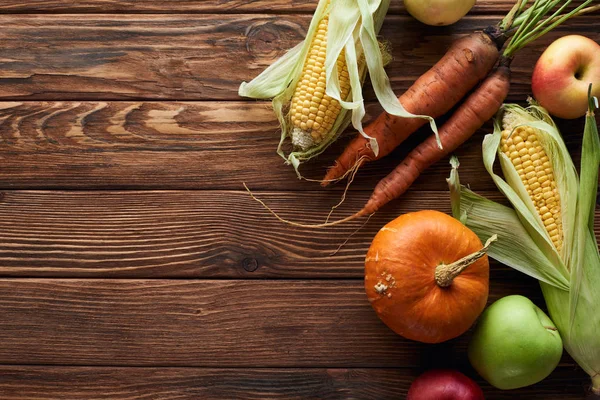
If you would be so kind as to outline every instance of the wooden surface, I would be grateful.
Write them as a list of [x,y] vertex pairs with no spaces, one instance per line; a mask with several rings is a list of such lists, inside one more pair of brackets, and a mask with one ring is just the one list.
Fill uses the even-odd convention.
[[[68,13],[72,12],[81,13],[114,13],[118,12],[139,13],[195,13],[199,14],[214,13],[222,14],[231,13],[259,13],[282,14],[309,14],[313,12],[319,0],[171,0],[164,0],[160,2],[149,0],[84,0],[75,2],[71,0],[4,0],[0,6],[0,11],[7,14],[18,13]],[[502,13],[513,4],[510,0],[479,0],[472,11],[473,14],[494,13]],[[404,8],[401,2],[391,2],[389,14],[405,13]]]
[[[296,229],[277,222],[243,191],[242,181],[287,219],[320,222],[341,196],[341,186],[322,191],[317,184],[299,180],[275,153],[279,130],[268,103],[237,98],[236,91],[241,80],[249,80],[302,38],[317,0],[226,1],[3,0],[0,9],[0,311],[0,400],[70,399],[402,399],[417,374],[432,367],[457,367],[480,382],[489,400],[520,399],[570,400],[583,398],[588,379],[567,354],[548,380],[528,388],[503,393],[484,383],[469,366],[464,352],[471,333],[444,344],[429,346],[404,340],[385,327],[372,312],[362,288],[363,260],[370,241],[380,227],[399,214],[425,208],[450,211],[445,179],[450,170],[445,159],[426,172],[406,195],[375,215],[361,230],[362,220],[326,230]],[[395,0],[381,34],[393,43],[394,60],[388,71],[398,93],[435,62],[453,39],[497,21],[511,6],[508,0],[480,0],[470,15],[452,27],[428,28],[412,20]],[[529,93],[531,66],[550,41],[567,33],[582,33],[599,42],[598,14],[576,20],[521,52],[515,60],[510,101],[523,101]],[[386,174],[409,149],[429,134],[424,128],[390,156],[359,173],[338,215],[348,215],[364,203],[378,178]],[[481,164],[480,144],[489,124],[459,150],[462,180],[490,198],[502,200]],[[492,263],[490,302],[509,294],[523,294],[544,305],[536,281],[497,263]],[[309,177],[319,178],[349,138],[344,138],[302,171]],[[574,158],[578,159],[582,121],[558,121]],[[368,120],[380,112],[367,86]]]
[[[236,14],[117,14],[94,14],[83,17],[71,14],[34,14],[0,15],[3,34],[0,40],[3,61],[0,65],[0,99],[25,100],[240,100],[237,93],[240,82],[251,79],[303,38],[311,18],[309,14],[282,14]],[[394,88],[398,93],[408,88],[420,74],[428,69],[456,37],[498,22],[500,15],[467,16],[452,27],[425,27],[407,15],[390,15],[381,32],[382,37],[391,42],[395,61],[387,68]],[[510,99],[522,100],[529,94],[532,58],[517,56],[512,66],[514,72]],[[541,41],[533,43],[527,50],[528,54],[538,56],[551,40],[566,34],[584,31],[596,22],[596,16],[585,16],[560,27]],[[600,41],[600,32],[591,29],[588,36]],[[370,88],[365,95],[368,100],[374,97]]]
[[[366,369],[348,368],[287,368],[235,369],[157,367],[148,368],[98,367],[69,367],[9,366],[0,368],[0,383],[6,389],[3,394],[3,400],[32,400],[52,398],[68,400],[156,399],[167,400],[194,399],[285,399],[289,400],[318,399],[334,400],[343,399],[403,399],[409,385],[420,371],[414,369],[370,368]],[[561,366],[542,384],[537,384],[528,388],[515,391],[496,392],[493,398],[499,400],[525,399],[530,400],[546,400],[550,398],[581,399],[575,396],[569,397],[569,393],[582,392],[584,385],[579,379],[573,379],[574,368]],[[483,386],[486,392],[491,390],[489,386]]]

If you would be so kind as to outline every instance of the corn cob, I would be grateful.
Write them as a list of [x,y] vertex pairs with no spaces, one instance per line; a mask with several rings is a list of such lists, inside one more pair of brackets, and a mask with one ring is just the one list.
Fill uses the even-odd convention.
[[529,126],[519,126],[514,129],[506,129],[511,124],[505,124],[502,133],[501,145],[502,151],[512,162],[524,186],[556,249],[560,252],[563,244],[561,206],[560,197],[551,163],[547,154],[539,142],[537,130]]
[[428,119],[435,132],[435,124],[431,118],[412,114],[406,111],[393,92],[384,68],[391,60],[387,47],[376,41],[391,0],[318,0],[317,7],[307,31],[305,40],[299,43],[251,81],[241,83],[238,93],[242,96],[257,99],[272,99],[272,106],[281,127],[281,137],[276,151],[287,163],[293,166],[299,178],[303,177],[298,170],[301,164],[319,155],[340,136],[350,123],[367,140],[374,152],[378,153],[378,142],[364,131],[362,123],[366,113],[362,89],[364,78],[369,77],[376,97],[386,111],[403,118],[419,117]]
[[[315,35],[312,40],[308,54],[303,66],[301,77],[292,97],[290,111],[290,119],[293,127],[292,132],[292,143],[304,151],[319,143],[328,135],[341,111],[340,103],[325,93],[326,87],[326,78],[325,63],[327,44],[327,33],[329,18],[327,14],[320,21]],[[349,76],[345,59],[345,53],[343,50],[337,60],[338,75],[341,91],[341,98],[346,99],[350,91],[350,85]]]

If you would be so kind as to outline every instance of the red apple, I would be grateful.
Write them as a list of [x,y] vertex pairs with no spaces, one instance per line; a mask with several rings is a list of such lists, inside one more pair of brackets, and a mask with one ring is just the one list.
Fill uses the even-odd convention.
[[412,384],[408,393],[407,400],[484,400],[484,396],[480,387],[472,380],[460,372],[453,370],[431,370],[419,376]]
[[544,52],[539,59],[534,69],[532,79],[532,89],[535,99],[554,116],[569,119],[577,118],[585,115],[588,107],[587,97],[589,84],[593,83],[593,95],[600,96],[600,45],[588,38],[578,35],[569,35],[554,41]]

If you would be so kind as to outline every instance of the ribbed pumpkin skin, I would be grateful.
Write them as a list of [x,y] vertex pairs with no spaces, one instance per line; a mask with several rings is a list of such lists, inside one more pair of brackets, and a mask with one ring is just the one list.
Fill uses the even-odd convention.
[[381,229],[374,239],[366,256],[365,269],[365,288],[369,301],[381,320],[394,331],[405,338],[427,343],[438,343],[457,337],[469,329],[486,306],[489,284],[489,263],[486,255],[469,266],[446,288],[440,287],[435,281],[435,269],[440,263],[449,264],[482,249],[483,245],[476,234],[455,219],[438,211],[425,210],[401,215]]

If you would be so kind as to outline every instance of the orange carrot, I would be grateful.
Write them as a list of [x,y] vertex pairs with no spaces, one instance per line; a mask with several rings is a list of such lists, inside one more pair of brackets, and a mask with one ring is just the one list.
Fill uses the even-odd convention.
[[372,214],[387,203],[403,194],[425,169],[457,149],[463,143],[468,139],[488,120],[499,110],[508,93],[510,85],[510,70],[508,65],[510,61],[503,59],[497,70],[488,76],[476,90],[472,93],[439,130],[439,135],[443,146],[443,150],[438,147],[435,137],[431,136],[412,150],[406,158],[388,175],[379,182],[365,207],[359,212],[357,216]]
[[[427,115],[436,118],[446,113],[455,105],[480,81],[486,77],[497,61],[504,39],[501,31],[496,27],[489,27],[483,32],[476,32],[454,42],[443,58],[417,80],[399,99],[406,110],[414,114]],[[412,133],[428,121],[418,118],[404,118],[393,116],[384,112],[373,122],[364,129],[367,134],[376,139],[379,145],[379,153],[376,157],[370,147],[367,139],[360,135],[351,142],[337,160],[334,166],[329,169],[322,183],[323,186],[342,177],[359,162],[376,160],[388,154],[408,137]]]

